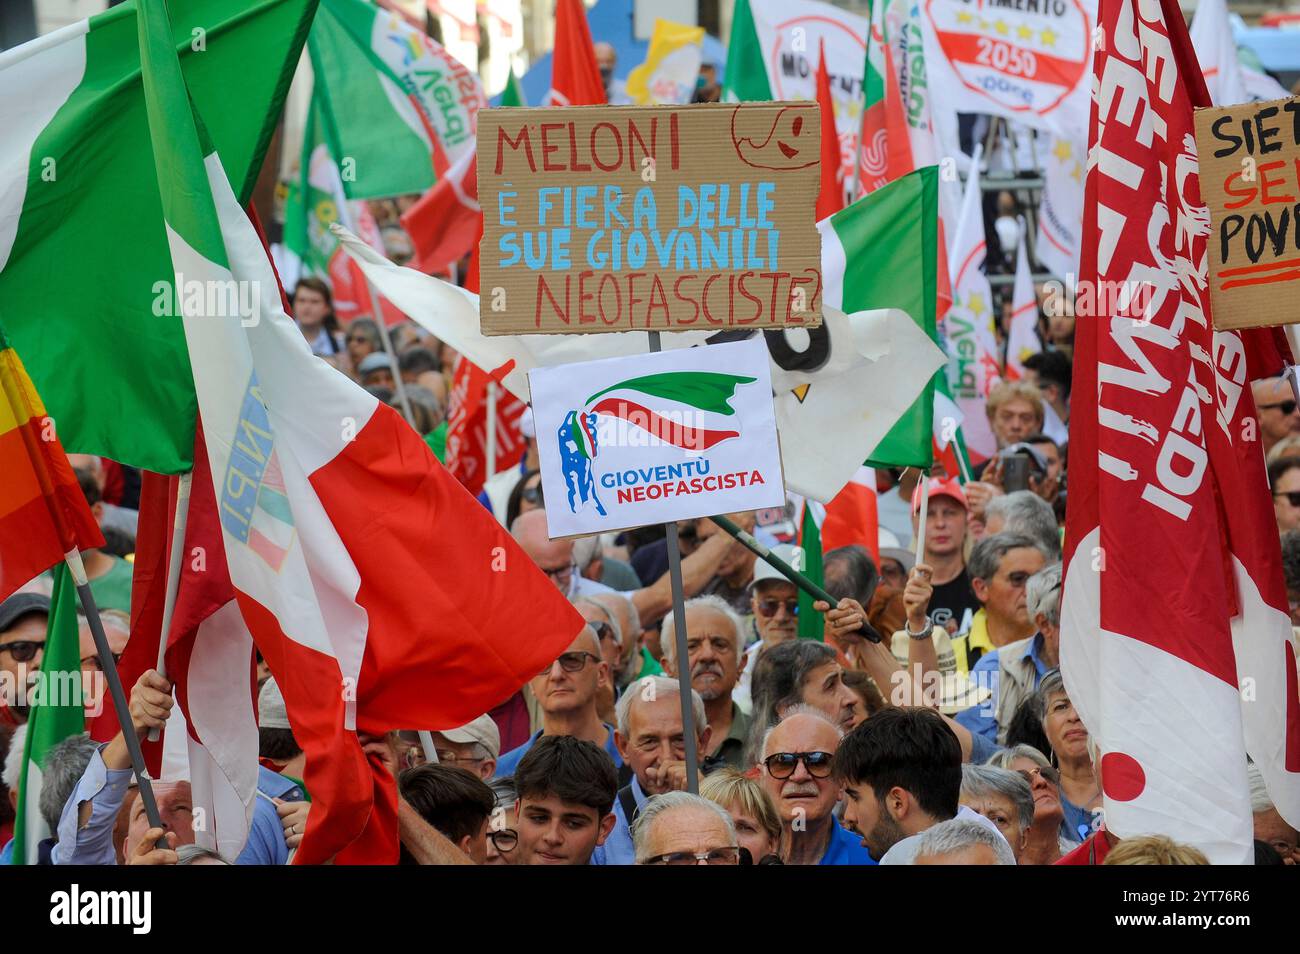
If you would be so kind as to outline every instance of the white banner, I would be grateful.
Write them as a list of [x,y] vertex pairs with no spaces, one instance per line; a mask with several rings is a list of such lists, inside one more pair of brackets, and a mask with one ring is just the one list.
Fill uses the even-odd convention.
[[782,506],[785,499],[766,345],[759,339],[742,342],[599,360],[530,371],[529,378],[549,532],[553,538],[595,533],[723,513]]
[[922,13],[927,77],[935,98],[957,112],[984,113],[1016,120],[1035,127],[1077,139],[1085,139],[1089,120],[1092,38],[1096,12],[1096,0],[923,0]]
[[808,0],[750,0],[757,37],[766,67],[773,99],[778,101],[816,98],[816,72],[820,46],[824,45],[842,161],[846,182],[852,181],[853,159],[856,154],[864,100],[863,82],[869,24],[866,19],[825,3]]

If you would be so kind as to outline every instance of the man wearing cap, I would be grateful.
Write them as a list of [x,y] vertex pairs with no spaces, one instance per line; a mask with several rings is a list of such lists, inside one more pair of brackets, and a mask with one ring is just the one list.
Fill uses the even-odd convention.
[[374,351],[362,358],[356,369],[357,376],[362,386],[367,388],[378,387],[393,389],[395,385],[391,357],[386,351]]
[[465,769],[483,780],[491,779],[496,775],[497,761],[500,755],[500,735],[497,726],[489,716],[483,715],[462,726],[431,733],[439,762]]
[[[980,607],[966,569],[964,547],[968,530],[969,505],[962,487],[956,478],[930,478],[928,509],[926,513],[924,559],[915,569],[921,570],[932,587],[928,611],[934,625],[942,627],[951,634],[963,633],[970,627],[973,616]],[[913,496],[913,528],[919,533],[921,489],[919,484]]]
[[[752,626],[757,639],[749,644],[746,665],[731,695],[743,712],[752,713],[751,684],[754,668],[760,654],[771,646],[797,638],[798,630],[798,589],[766,560],[755,562],[753,580],[750,586],[750,609],[752,613]],[[780,544],[770,551],[797,571],[806,567],[804,549],[790,544]]]
[[27,687],[31,684],[40,668],[46,637],[50,600],[47,595],[30,592],[18,592],[0,603],[0,723],[13,726],[25,722],[27,717]]

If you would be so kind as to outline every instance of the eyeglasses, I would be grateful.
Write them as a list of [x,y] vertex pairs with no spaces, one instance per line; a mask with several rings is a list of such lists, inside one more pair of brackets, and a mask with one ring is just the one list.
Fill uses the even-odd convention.
[[1300,492],[1273,492],[1273,498],[1285,497],[1290,505],[1296,507],[1300,507]]
[[531,504],[539,505],[543,502],[542,489],[540,484],[525,488],[521,493],[521,500],[525,501]]
[[43,650],[46,641],[35,641],[19,640],[0,645],[0,652],[10,652],[15,662],[22,663],[29,662],[35,658],[37,652]]
[[471,756],[460,756],[456,753],[449,750],[447,751],[437,750],[436,754],[439,762],[450,764],[466,763],[473,764],[481,763],[484,759]]
[[608,638],[614,638],[615,634],[611,624],[603,621],[588,621],[587,625],[594,630],[598,638],[602,642]]
[[349,343],[359,342],[362,343],[370,343],[371,339],[364,335],[348,335],[345,340]]
[[780,607],[784,606],[788,615],[793,616],[798,616],[798,600],[759,599],[756,604],[756,608],[759,614],[765,617],[771,617],[775,615]]
[[709,865],[738,865],[740,858],[740,849],[736,847],[722,847],[703,852],[674,852],[655,856],[646,860],[643,864],[650,865],[663,865],[676,866],[704,864]]
[[497,852],[504,854],[510,852],[518,845],[518,835],[516,831],[509,829],[502,829],[488,832],[487,837]]
[[571,563],[565,566],[551,569],[541,568],[544,573],[558,586],[562,588],[567,587],[577,564]]
[[828,778],[832,773],[833,753],[819,752],[787,752],[774,754],[763,760],[768,772],[774,779],[783,780],[793,776],[799,762],[803,762],[809,774],[814,778],[821,779]]
[[[80,662],[83,669],[89,664],[93,664],[95,668],[103,670],[100,664],[99,655],[97,653],[81,658]],[[120,661],[121,653],[110,653],[111,657],[116,666]]]
[[1294,400],[1286,400],[1279,403],[1259,405],[1258,410],[1275,409],[1280,410],[1283,416],[1288,416],[1296,412],[1298,403]]
[[1054,769],[1050,767],[1039,767],[1032,770],[1017,770],[1017,773],[1021,775],[1031,786],[1036,778],[1041,776],[1054,784],[1059,783],[1059,773]]
[[[564,672],[571,673],[580,672],[585,666],[588,658],[600,663],[600,657],[586,651],[573,651],[562,654],[555,660],[561,667]],[[539,676],[546,676],[551,672],[554,665],[553,663],[539,672]]]

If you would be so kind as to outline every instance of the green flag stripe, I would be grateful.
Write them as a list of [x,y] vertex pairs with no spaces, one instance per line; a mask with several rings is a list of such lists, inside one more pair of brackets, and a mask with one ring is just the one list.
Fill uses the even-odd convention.
[[53,571],[54,583],[45,649],[42,658],[39,680],[40,692],[28,713],[27,732],[18,790],[18,812],[15,820],[13,864],[35,863],[35,857],[25,857],[25,845],[44,829],[41,819],[29,817],[28,808],[36,802],[36,792],[30,789],[38,780],[31,778],[31,767],[41,768],[50,750],[65,739],[84,731],[85,712],[81,697],[67,698],[68,688],[81,686],[80,649],[75,585],[65,564],[58,564]]
[[749,0],[736,0],[729,41],[723,97],[727,101],[769,101],[773,99],[770,83],[758,38]]
[[735,413],[729,402],[738,386],[753,383],[756,378],[716,372],[679,371],[658,373],[626,380],[598,392],[587,399],[588,406],[599,397],[617,390],[631,390],[693,406],[700,410],[729,416]]

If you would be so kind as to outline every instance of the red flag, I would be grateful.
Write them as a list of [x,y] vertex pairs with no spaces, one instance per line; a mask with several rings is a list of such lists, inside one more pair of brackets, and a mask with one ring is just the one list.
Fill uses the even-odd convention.
[[1107,828],[1124,837],[1157,832],[1200,847],[1213,862],[1250,863],[1253,831],[1245,768],[1247,752],[1256,760],[1282,817],[1300,826],[1300,727],[1287,600],[1249,383],[1247,351],[1258,349],[1236,332],[1213,332],[1205,271],[1210,225],[1200,194],[1192,109],[1210,104],[1180,10],[1172,0],[1140,5],[1124,0],[1100,0],[1090,146],[1080,281],[1097,289],[1125,287],[1134,298],[1125,307],[1077,317],[1066,577],[1062,610],[1061,659],[1071,700],[1099,744]]
[[593,44],[582,0],[557,0],[551,87],[544,104],[555,106],[601,105],[607,102],[603,82],[596,62]]
[[836,129],[834,107],[831,95],[829,77],[826,67],[824,39],[820,42],[819,59],[816,74],[816,95],[821,121],[821,183],[816,205],[815,217],[818,222],[844,208],[843,166],[841,160],[839,137]]
[[825,553],[839,547],[856,544],[864,546],[869,550],[875,563],[879,567],[879,533],[876,477],[874,469],[862,466],[855,475],[827,505],[821,529],[821,546]]
[[482,213],[477,194],[476,152],[468,152],[439,179],[437,183],[401,216],[400,223],[411,237],[415,255],[414,266],[430,274],[443,272],[477,246],[477,240],[482,230]]

